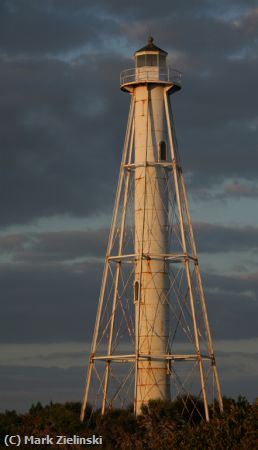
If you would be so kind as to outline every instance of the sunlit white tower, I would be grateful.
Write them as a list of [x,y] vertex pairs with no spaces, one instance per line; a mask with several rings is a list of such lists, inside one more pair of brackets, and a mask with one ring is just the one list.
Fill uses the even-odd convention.
[[153,38],[149,38],[148,44],[135,53],[135,68],[121,72],[120,88],[130,94],[131,102],[114,210],[108,245],[87,376],[81,415],[83,421],[87,402],[101,407],[103,413],[114,406],[123,406],[133,401],[135,414],[140,414],[142,405],[153,399],[168,399],[181,398],[183,407],[190,415],[197,412],[209,421],[209,402],[217,398],[220,410],[223,410],[221,392],[210,332],[203,290],[182,170],[179,156],[170,100],[171,95],[181,89],[181,74],[170,68],[166,63],[167,53],[154,45]]

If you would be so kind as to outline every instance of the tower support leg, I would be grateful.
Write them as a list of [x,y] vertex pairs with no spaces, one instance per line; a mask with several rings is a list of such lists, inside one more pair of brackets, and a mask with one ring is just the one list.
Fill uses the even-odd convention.
[[[177,163],[174,146],[172,135],[172,131],[170,119],[169,108],[169,104],[168,93],[164,91],[164,96],[166,115],[168,131],[170,148],[171,152],[171,157],[173,164],[173,175],[175,187],[177,204],[179,216],[180,230],[181,234],[182,248],[185,255],[187,255],[187,249],[186,244],[185,233],[180,195],[179,188],[178,163]],[[200,349],[198,332],[196,320],[194,300],[193,296],[191,278],[189,267],[189,260],[187,256],[185,258],[185,268],[188,286],[189,294],[190,305],[192,316],[193,325],[195,342],[196,351],[200,374],[200,380],[206,420],[209,421],[209,413],[206,392],[204,375],[203,364]]]

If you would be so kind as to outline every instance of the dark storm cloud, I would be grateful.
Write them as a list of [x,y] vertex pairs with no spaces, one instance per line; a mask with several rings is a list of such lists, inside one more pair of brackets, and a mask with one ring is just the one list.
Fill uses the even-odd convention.
[[[216,293],[206,290],[206,300],[208,313],[213,336],[214,339],[245,339],[258,337],[257,325],[258,305],[258,284],[256,279],[256,288],[248,290],[253,292],[256,298],[250,298],[250,295],[244,291],[244,287],[245,283],[235,283],[239,286],[240,284],[242,292],[236,292],[232,293],[220,291],[220,284],[213,285],[213,289],[217,289]],[[208,284],[204,281],[204,288]],[[231,279],[230,282],[232,283],[235,281]]]
[[[2,411],[15,409],[19,411],[27,411],[33,403],[35,404],[39,401],[45,404],[51,402],[82,401],[82,399],[85,377],[85,371],[86,367],[74,366],[66,369],[53,366],[48,368],[44,367],[24,366],[6,366],[1,366],[0,381],[1,409]],[[217,353],[217,361],[222,387],[223,395],[236,397],[240,394],[246,396],[250,401],[254,401],[257,394],[257,354],[252,354],[236,353],[233,351],[230,353]],[[88,355],[85,355],[86,362]]]
[[[82,400],[85,376],[85,367],[72,367],[68,369],[63,369],[54,367],[48,368],[40,367],[2,366],[0,378],[1,384],[1,411],[15,409],[19,411],[27,411],[33,403],[35,404],[39,401],[43,404],[49,403],[50,401],[55,402],[78,401]],[[216,358],[219,366],[223,391],[223,395],[237,397],[239,394],[244,395],[251,401],[255,401],[257,382],[257,376],[242,370],[240,375],[240,367],[253,365],[256,355],[241,355],[241,359],[236,362],[233,354],[225,354]],[[231,367],[228,366],[229,357]]]
[[[99,293],[99,288],[103,265],[92,261],[87,261],[70,265],[60,264],[0,265],[0,279],[3,302],[1,308],[2,319],[0,331],[0,342],[31,342],[35,343],[46,342],[79,341],[83,342],[90,341],[94,325]],[[258,290],[258,273],[240,277],[209,274],[204,274],[204,285],[206,292],[208,311],[212,318],[211,323],[217,339],[226,337],[231,339],[250,338],[258,336],[257,318],[258,312],[257,294]]]
[[[148,33],[153,32],[157,45],[168,50],[170,65],[183,71],[183,89],[173,100],[177,132],[184,170],[190,177],[190,189],[201,192],[205,190],[210,199],[216,197],[212,187],[221,185],[221,198],[258,196],[253,181],[257,179],[258,153],[257,85],[258,71],[258,2],[238,0],[216,2],[204,0],[183,1],[179,0],[121,2],[116,0],[94,2],[82,0],[3,0],[0,4],[0,225],[25,224],[39,218],[62,214],[86,216],[111,210],[113,202],[130,97],[119,91],[119,72],[133,65],[129,58],[132,50],[144,45]],[[96,231],[10,234],[0,239],[0,251],[13,262],[0,265],[1,313],[0,342],[27,343],[76,341],[90,342],[95,318],[103,264],[89,258],[104,255],[106,244],[105,230]],[[209,274],[203,274],[208,311],[214,337],[235,339],[257,337],[257,307],[258,273],[235,276]],[[2,407],[23,407],[39,400],[45,402],[82,398],[82,369],[1,368]],[[257,248],[257,227],[240,228],[199,223],[194,226],[198,247],[201,252],[251,251]],[[242,386],[251,385],[254,393],[254,378],[242,376]],[[229,383],[235,394],[241,393],[241,384]],[[236,372],[241,365],[234,365]]]
[[[56,3],[35,1],[23,2],[6,1],[1,4],[1,51],[4,56],[0,63],[1,208],[1,225],[27,222],[39,217],[60,214],[89,215],[102,210],[110,211],[115,188],[129,99],[126,95],[119,92],[118,79],[120,70],[129,66],[132,62],[106,50],[121,38],[131,45],[141,46],[149,25],[154,22],[159,45],[172,51],[171,61],[184,70],[184,89],[175,98],[175,117],[185,170],[192,173],[192,186],[209,188],[229,177],[255,178],[257,173],[257,104],[255,96],[257,79],[257,60],[254,56],[257,32],[257,11],[243,13],[235,19],[222,17],[238,4],[238,13],[252,3],[228,3],[228,9],[203,2],[191,2],[186,9],[182,2],[170,3],[164,1],[163,8],[156,4],[135,2],[122,8],[119,2],[87,4],[81,1]],[[54,326],[56,318],[55,299],[62,299],[65,305],[70,300],[86,295],[88,280],[64,267],[35,267],[27,265],[3,272],[8,279],[7,299],[31,301],[35,315],[29,328],[29,316],[24,318],[24,337],[36,333],[38,317],[35,311],[39,304],[42,309],[51,299],[53,310],[44,312],[44,321],[49,320],[49,336],[55,337]],[[98,246],[93,245],[90,234],[46,234],[38,236],[12,236],[13,242],[2,242],[2,250],[13,254],[14,260],[29,264],[81,257],[91,254],[100,255],[105,246],[103,237],[98,236]],[[237,242],[239,250],[251,250],[258,231],[252,227],[240,229],[201,224],[196,228],[200,251],[219,252],[233,250]],[[90,267],[86,271],[89,278],[89,293],[98,291]],[[13,302],[14,310],[29,309],[25,305]],[[63,333],[58,331],[59,338],[65,335],[68,317],[67,309]],[[83,55],[75,53],[85,45],[88,53]],[[225,195],[232,196],[232,189],[225,187]],[[159,20],[155,23],[153,19],[159,9]],[[38,286],[45,286],[45,291],[38,293]],[[253,191],[246,190],[245,195],[253,196]],[[133,18],[128,26],[128,15]],[[18,325],[18,316],[13,319]]]
[[203,200],[210,201],[215,199],[222,200],[238,199],[247,198],[252,199],[258,198],[258,188],[256,180],[250,180],[252,181],[245,180],[241,180],[240,177],[237,181],[227,182],[225,184],[221,184],[219,193],[217,192],[204,188],[206,187],[196,185],[192,186],[191,193],[195,198]]
[[[1,189],[1,224],[24,223],[40,217],[56,214],[88,215],[105,209],[110,211],[115,188],[129,99],[125,94],[118,91],[119,72],[133,63],[115,54],[115,44],[123,41],[139,47],[146,38],[149,15],[155,24],[154,30],[159,38],[158,44],[172,51],[172,63],[184,70],[183,91],[175,97],[175,118],[185,171],[192,173],[191,188],[211,187],[229,177],[252,179],[256,177],[258,133],[257,121],[256,82],[258,74],[258,60],[253,55],[257,34],[257,11],[243,13],[236,19],[220,18],[214,12],[221,12],[218,4],[215,10],[210,2],[193,2],[186,8],[178,1],[172,8],[170,3],[164,1],[164,9],[159,6],[160,15],[159,20],[154,21],[157,5],[148,3],[149,9],[140,2],[125,5],[123,10],[118,2],[102,3],[68,2],[23,2],[6,1],[1,4],[2,11],[0,33],[3,57],[0,63],[0,99]],[[238,2],[238,12],[252,4]],[[85,46],[88,54],[78,56],[76,52]],[[128,24],[128,13],[137,18]],[[228,3],[229,12],[236,4]],[[241,57],[229,58],[239,53]]]
[[106,33],[111,35],[117,31],[118,25],[112,17],[104,17],[94,12],[94,2],[87,2],[75,0],[72,3],[64,1],[53,2],[52,0],[18,0],[6,0],[1,3],[0,16],[0,53],[7,57],[22,56],[29,56],[61,54],[74,50],[83,46],[100,45]]
[[258,306],[257,300],[258,286],[258,273],[250,273],[243,275],[221,275],[215,274],[208,273],[204,274],[204,282],[210,290],[218,289],[222,292],[228,294],[232,294],[236,295],[245,294]]
[[[74,260],[86,257],[99,257],[104,258],[107,245],[108,233],[108,229],[93,229],[95,230],[77,231],[65,231],[34,233],[22,233],[10,234],[0,237],[0,253],[9,257],[14,262],[29,264],[33,263],[62,262]],[[210,224],[208,223],[194,223],[193,226],[197,243],[198,253],[226,253],[231,251],[246,252],[253,252],[257,251],[258,245],[258,228],[249,226],[239,227],[234,227]]]
[[231,251],[235,251],[239,252],[246,251],[257,251],[258,245],[258,228],[250,226],[238,227],[226,226],[203,223],[194,223],[194,230],[197,241],[198,252],[213,253],[225,253]]
[[257,316],[258,318],[258,274],[256,273],[243,276],[227,276],[203,273],[204,287],[206,291],[206,296],[208,312],[213,332],[217,339],[229,339],[258,337]]
[[[147,1],[125,3],[117,1],[107,2],[105,0],[97,2],[76,0],[72,2],[64,0],[58,2],[34,0],[6,0],[1,3],[0,28],[0,48],[3,54],[13,55],[17,54],[24,55],[53,54],[59,52],[63,53],[87,45],[102,46],[104,36],[120,38],[124,35],[134,41],[146,37],[146,32],[150,29],[160,37],[169,48],[172,42],[179,48],[195,50],[203,51],[212,45],[214,50],[221,51],[221,46],[231,48],[239,43],[243,43],[241,33],[247,29],[250,36],[256,32],[255,26],[256,21],[250,13],[245,15],[243,20],[234,25],[225,20],[216,17],[227,13],[248,11],[253,4],[252,2],[227,2],[227,6],[217,2],[216,6],[211,2],[200,0],[185,3],[178,0],[171,6],[171,2],[167,0],[163,1],[161,7],[160,3]],[[222,45],[215,45],[214,32],[217,33],[217,42]],[[188,39],[190,34],[193,39]],[[131,24],[127,24],[131,18]]]
[[36,367],[14,367],[2,366],[1,369],[0,379],[2,388],[0,393],[1,395],[1,411],[15,409],[19,411],[27,411],[33,403],[36,404],[39,400],[44,404],[52,402],[81,401],[83,390],[85,372],[85,368],[79,367],[73,367],[68,369]]
[[[60,213],[89,214],[105,207],[113,197],[118,170],[122,139],[126,119],[125,110],[120,116],[121,125],[118,129],[112,117],[116,117],[124,98],[117,88],[119,69],[121,61],[103,57],[100,61],[91,56],[74,65],[52,60],[45,63],[39,61],[23,62],[8,62],[0,64],[2,82],[0,88],[0,120],[1,164],[1,200],[5,210],[1,216],[2,224],[26,222],[35,218]],[[106,74],[103,81],[102,70]]]
[[0,265],[0,281],[2,288],[2,315],[0,333],[0,342],[50,342],[73,341],[80,340],[85,342],[91,338],[96,311],[99,291],[99,286],[103,265],[92,262],[78,263],[71,266],[61,264],[35,265]]
[[[209,188],[215,185],[222,184],[228,177],[235,178],[241,178],[249,181],[257,179],[258,151],[257,103],[256,96],[256,81],[258,74],[258,60],[244,60],[233,60],[217,61],[218,66],[211,69],[211,73],[204,77],[197,73],[187,75],[182,92],[175,98],[175,120],[184,169],[192,174],[190,188],[205,187]],[[248,74],[248,80],[243,82]]]
[[78,258],[88,256],[100,256],[104,257],[107,244],[108,230],[103,229],[98,230],[80,231],[65,231],[37,233],[11,234],[0,238],[0,253],[7,254],[12,256],[14,262],[37,263],[44,262],[72,260]]
[[243,276],[227,276],[204,273],[203,276],[204,287],[206,294],[207,307],[213,334],[216,339],[241,339],[258,337],[257,316],[258,318],[258,273],[250,274]]
[[[257,387],[257,375],[253,376],[251,375],[247,377],[242,375],[241,379],[234,380],[230,379],[230,376],[227,376],[227,378],[225,381],[222,374],[222,387],[224,395],[228,397],[238,398],[240,392],[244,396],[251,401],[255,401],[256,397]],[[248,364],[249,362],[245,359],[242,363]],[[236,369],[238,372],[239,368],[239,364]]]
[[217,2],[215,3],[211,0],[192,0],[191,2],[182,0],[175,0],[172,5],[170,0],[163,0],[158,3],[154,1],[146,0],[139,1],[133,0],[127,3],[116,0],[111,0],[107,2],[106,0],[101,0],[97,3],[100,8],[110,12],[112,15],[121,17],[141,19],[143,21],[149,21],[156,19],[160,20],[163,17],[169,15],[195,15],[205,17],[210,14],[214,15],[219,14],[226,14],[230,12],[238,13],[254,7],[254,3],[253,0],[229,0],[226,2]]
[[256,186],[249,185],[245,184],[242,184],[238,182],[234,182],[232,183],[226,184],[224,187],[224,191],[223,196],[233,197],[237,198],[244,197],[258,198],[258,187]]

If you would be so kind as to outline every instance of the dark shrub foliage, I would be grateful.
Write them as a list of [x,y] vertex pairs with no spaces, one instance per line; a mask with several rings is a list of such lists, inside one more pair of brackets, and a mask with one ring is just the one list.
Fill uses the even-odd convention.
[[[132,407],[122,410],[113,410],[103,416],[97,411],[93,413],[90,407],[87,408],[84,424],[79,421],[80,403],[69,402],[64,404],[54,403],[44,406],[39,403],[32,405],[27,414],[18,414],[14,411],[10,411],[0,414],[0,438],[2,444],[5,434],[15,434],[40,437],[61,435],[70,436],[76,435],[81,437],[102,436],[103,446],[89,445],[85,446],[77,444],[68,446],[62,445],[63,449],[95,448],[127,450],[168,450],[172,449],[193,450],[253,450],[258,448],[258,401],[251,405],[244,397],[240,397],[236,400],[224,397],[224,414],[220,415],[217,403],[210,408],[211,418],[209,423],[204,422],[192,406],[198,403],[197,399],[179,398],[174,401],[152,401],[142,408],[142,413],[136,420]],[[60,448],[60,446],[33,445],[29,448]],[[29,447],[21,444],[20,449]]]

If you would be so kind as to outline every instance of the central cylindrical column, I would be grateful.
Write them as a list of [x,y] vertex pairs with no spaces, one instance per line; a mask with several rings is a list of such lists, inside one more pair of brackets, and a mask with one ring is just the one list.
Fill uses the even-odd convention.
[[[136,257],[135,266],[135,287],[134,291],[136,331],[138,335],[138,342],[139,358],[136,383],[136,414],[141,413],[141,404],[146,404],[151,399],[170,399],[170,393],[169,376],[167,372],[167,361],[164,356],[168,351],[168,304],[167,300],[168,290],[168,279],[167,266],[163,255],[167,253],[168,229],[168,202],[166,169],[161,165],[167,161],[167,144],[168,140],[164,104],[164,89],[162,85],[146,83],[135,87],[134,91],[135,99],[135,235],[135,253],[140,256]],[[150,359],[145,359],[146,355]]]

